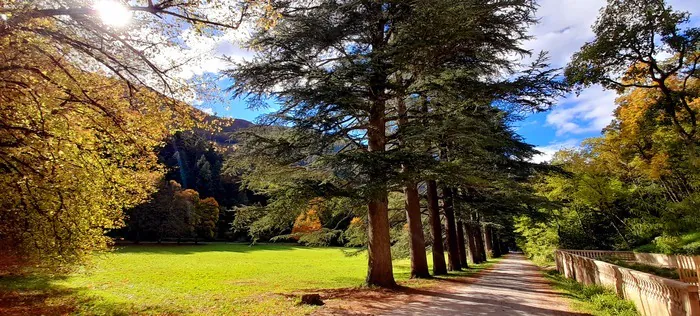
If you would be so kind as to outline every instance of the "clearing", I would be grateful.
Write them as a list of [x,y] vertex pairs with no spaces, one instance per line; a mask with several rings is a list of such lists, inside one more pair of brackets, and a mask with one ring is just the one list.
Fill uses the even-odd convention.
[[[48,314],[52,315],[73,312],[80,314],[277,314],[293,315],[311,313],[316,307],[296,306],[297,294],[304,292],[323,292],[325,297],[331,292],[318,290],[360,287],[363,283],[367,267],[366,253],[348,257],[343,251],[354,251],[342,248],[317,248],[275,244],[259,245],[213,243],[206,245],[159,245],[123,246],[114,252],[99,256],[91,267],[72,275],[59,277],[37,276],[30,277],[6,276],[0,278],[0,314],[7,315]],[[395,276],[401,285],[409,287],[429,287],[437,284],[438,280],[409,280],[409,260],[395,260],[394,265]],[[485,268],[487,264],[476,266],[467,271],[453,274],[448,278],[462,278]],[[348,292],[358,292],[355,288]]]

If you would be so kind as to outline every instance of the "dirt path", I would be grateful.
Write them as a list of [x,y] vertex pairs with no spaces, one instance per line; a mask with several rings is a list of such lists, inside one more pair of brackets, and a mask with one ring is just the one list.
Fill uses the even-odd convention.
[[345,293],[341,291],[323,299],[328,299],[326,307],[319,310],[313,315],[470,315],[586,315],[579,313],[571,312],[566,299],[553,290],[536,266],[521,255],[511,254],[500,261],[497,265],[475,277],[469,277],[465,279],[443,279],[440,286],[421,289],[404,287],[397,290],[378,290],[362,291],[350,290]]
[[473,283],[465,286],[453,293],[440,293],[432,291],[421,291],[420,295],[428,297],[417,302],[408,303],[396,309],[379,313],[383,315],[534,315],[583,315],[583,314],[571,312],[565,299],[553,290],[535,266],[521,255],[511,254],[504,259],[492,269],[484,273]]

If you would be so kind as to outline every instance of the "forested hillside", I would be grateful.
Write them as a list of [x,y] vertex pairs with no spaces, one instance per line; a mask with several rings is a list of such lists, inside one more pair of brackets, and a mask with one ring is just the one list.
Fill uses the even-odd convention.
[[[201,128],[176,132],[166,140],[164,145],[156,149],[158,160],[165,168],[165,173],[155,193],[151,195],[150,200],[126,211],[127,219],[124,228],[111,233],[112,236],[137,242],[142,241],[182,240],[189,241],[200,239],[209,240],[247,240],[245,232],[237,232],[232,229],[236,207],[264,203],[265,198],[241,187],[240,178],[235,174],[227,174],[222,171],[226,159],[235,149],[236,140],[234,136],[237,131],[253,126],[249,121],[236,119],[218,118],[202,114]],[[197,214],[199,199],[207,200],[209,204],[216,204],[216,214]],[[181,200],[182,191],[197,195],[195,199],[189,198],[190,202],[170,202]],[[203,215],[213,224],[203,230],[198,222]]]

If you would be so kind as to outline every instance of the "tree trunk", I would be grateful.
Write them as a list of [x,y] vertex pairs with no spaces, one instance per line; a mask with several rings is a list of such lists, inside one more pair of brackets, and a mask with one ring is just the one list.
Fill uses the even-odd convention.
[[487,257],[489,256],[493,257],[493,245],[491,227],[487,225],[485,225],[483,229],[483,234],[485,250],[485,255],[486,253]]
[[[420,205],[420,199],[416,182],[410,180],[406,180],[404,189],[406,214],[409,231],[409,244],[411,268],[411,278],[425,278],[430,277],[429,272],[425,248],[425,240],[422,225]],[[406,105],[401,95],[398,101],[399,120],[398,121],[400,129],[408,123]],[[402,164],[402,173],[410,172],[410,166]],[[406,145],[404,139],[400,135],[399,140],[399,146],[403,147]]]
[[445,214],[446,224],[445,222],[447,236],[448,250],[449,257],[448,258],[448,270],[453,271],[461,271],[461,266],[459,258],[459,254],[457,236],[455,219],[454,214],[452,190],[446,187],[442,187],[443,199],[443,209]]
[[[388,190],[384,188],[375,193],[368,205],[368,269],[366,283],[370,285],[384,287],[394,287],[396,284],[393,275],[393,270],[391,256],[388,211]],[[386,140],[385,129],[385,105],[383,101],[375,101],[370,112],[368,135],[368,149],[370,153],[381,152],[385,151]]]
[[464,226],[462,221],[457,221],[456,225],[457,227],[457,239],[459,255],[459,259],[461,267],[466,268],[468,268],[467,257],[467,253],[465,243]]
[[478,221],[475,226],[476,247],[477,253],[479,257],[480,262],[484,262],[487,261],[485,250],[483,235],[481,225]]
[[415,183],[408,181],[405,190],[407,221],[410,235],[409,242],[411,266],[411,278],[425,278],[430,277],[428,266],[421,218],[420,203],[420,197]]
[[447,270],[444,252],[442,233],[442,229],[439,210],[439,205],[436,181],[430,179],[427,183],[427,196],[430,226],[431,235],[433,240],[432,245],[433,275],[442,275],[447,274]]
[[500,248],[500,244],[499,235],[497,231],[492,229],[492,238],[493,252],[493,256],[496,258],[501,257],[502,254]]
[[481,263],[480,258],[478,255],[478,250],[476,244],[477,242],[475,236],[475,230],[472,224],[465,224],[465,229],[468,241],[469,255],[469,259],[473,262],[471,263],[476,264]]

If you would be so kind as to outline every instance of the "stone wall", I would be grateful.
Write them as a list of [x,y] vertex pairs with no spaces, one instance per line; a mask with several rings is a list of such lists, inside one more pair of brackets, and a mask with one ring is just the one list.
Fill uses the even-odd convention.
[[636,261],[640,263],[659,267],[675,269],[677,268],[677,259],[675,255],[669,255],[653,253],[635,253]]
[[620,297],[633,301],[640,314],[647,316],[678,316],[683,315],[700,316],[700,298],[698,294],[698,286],[668,279],[615,265],[584,256],[567,250],[556,250],[556,262],[558,271],[567,277],[588,285],[594,284],[613,289]]

